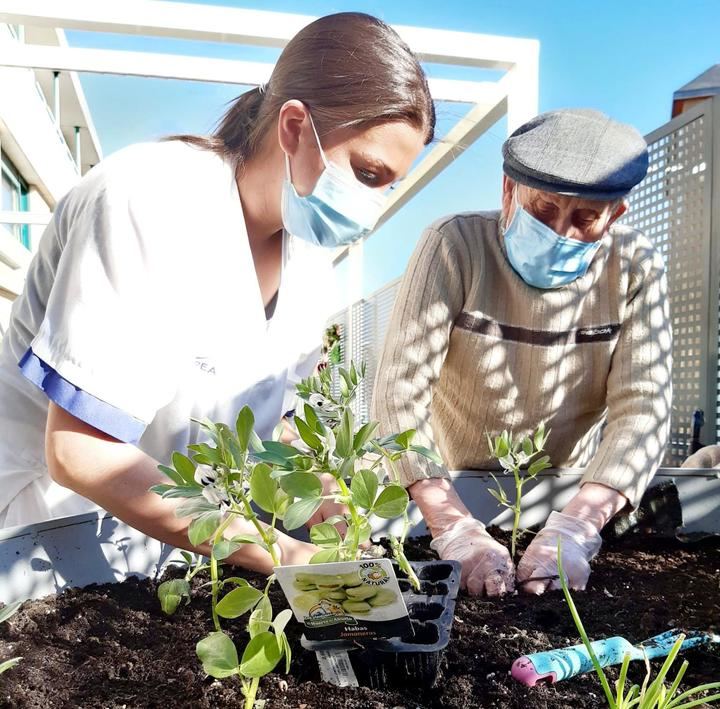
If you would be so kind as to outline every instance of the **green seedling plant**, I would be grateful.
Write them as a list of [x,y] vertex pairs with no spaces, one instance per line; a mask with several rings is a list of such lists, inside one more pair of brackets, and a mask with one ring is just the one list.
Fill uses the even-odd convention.
[[549,455],[538,457],[544,450],[550,431],[546,431],[542,422],[533,435],[514,439],[512,432],[505,431],[494,438],[487,436],[491,456],[497,459],[503,469],[513,475],[515,487],[514,499],[510,500],[504,489],[495,476],[493,476],[498,489],[489,489],[490,494],[497,500],[499,505],[510,509],[513,513],[513,522],[511,542],[511,556],[515,558],[517,542],[521,534],[520,523],[523,487],[528,482],[534,479],[542,471],[551,467]]
[[[22,603],[19,601],[14,603],[13,603],[6,606],[0,610],[0,623],[5,622],[16,613]],[[22,660],[22,657],[15,657],[0,663],[0,674],[2,674],[16,665]]]
[[197,574],[208,569],[210,564],[203,562],[202,556],[198,555],[193,556],[187,552],[181,551],[182,562],[174,560],[170,563],[183,564],[186,568],[185,576],[181,579],[173,579],[163,582],[158,586],[157,593],[163,612],[171,616],[176,610],[182,601],[186,604],[190,602],[191,588],[190,583]]
[[[315,525],[310,530],[311,540],[322,549],[311,559],[311,563],[357,560],[367,551],[362,548],[370,538],[372,516],[387,519],[403,518],[403,528],[400,536],[389,535],[392,554],[413,585],[419,589],[419,582],[404,553],[404,543],[410,526],[408,515],[409,498],[406,489],[398,484],[397,462],[408,453],[414,453],[439,463],[440,459],[434,451],[413,443],[416,431],[412,430],[379,438],[374,437],[379,424],[373,421],[357,425],[351,406],[365,373],[365,367],[356,368],[352,363],[349,369],[338,368],[338,394],[333,394],[332,373],[326,369],[298,384],[298,396],[304,402],[303,413],[294,417],[301,443],[299,452],[285,447],[260,455],[277,466],[273,474],[282,489],[297,497],[285,514],[284,527],[290,530],[300,527],[309,520],[325,500],[331,500],[347,507],[347,512]],[[332,482],[329,488],[321,483],[323,475]],[[335,527],[339,523],[345,524],[344,535]]]
[[666,685],[666,679],[680,651],[685,635],[679,635],[656,677],[652,680],[652,672],[649,661],[645,658],[646,672],[642,685],[634,684],[627,690],[627,675],[631,659],[629,653],[624,656],[618,680],[614,684],[614,692],[592,646],[568,587],[562,564],[561,549],[561,541],[558,539],[558,571],[563,592],[576,628],[590,656],[596,673],[603,689],[609,709],[688,709],[720,701],[720,692],[707,696],[700,696],[707,692],[720,690],[720,682],[707,683],[679,693],[680,684],[689,666],[687,659],[683,662],[670,685]]
[[[288,672],[292,653],[284,630],[293,613],[288,608],[275,614],[269,595],[274,578],[272,574],[261,590],[237,575],[223,576],[221,564],[248,543],[260,546],[276,568],[282,561],[275,528],[281,523],[288,532],[307,523],[326,499],[347,506],[347,512],[313,526],[309,536],[321,550],[312,557],[311,563],[360,559],[371,534],[370,516],[386,519],[403,518],[403,534],[390,539],[393,554],[416,588],[420,585],[402,549],[409,526],[407,490],[396,482],[395,463],[410,451],[439,461],[435,453],[412,443],[414,431],[375,439],[376,422],[357,425],[351,407],[365,370],[352,365],[348,370],[338,368],[339,394],[333,395],[333,373],[327,369],[299,383],[296,390],[304,411],[294,418],[299,437],[293,446],[276,440],[261,441],[254,430],[254,415],[247,406],[240,411],[234,428],[207,420],[197,421],[210,441],[188,445],[188,456],[175,451],[171,464],[158,467],[170,480],[151,489],[164,498],[181,499],[175,515],[190,519],[187,536],[192,547],[206,545],[210,550],[208,563],[193,562],[188,554],[186,578],[160,584],[159,595],[164,611],[173,612],[190,597],[190,580],[201,571],[208,569],[213,631],[195,646],[205,673],[216,678],[237,677],[241,683],[246,709],[255,707],[260,678],[273,670],[283,658]],[[249,641],[241,653],[223,627],[223,622],[246,616]],[[268,523],[260,521],[259,513],[267,515]],[[242,533],[237,532],[240,520],[245,522]],[[247,534],[247,522],[255,532]],[[335,525],[344,523],[342,534]]]

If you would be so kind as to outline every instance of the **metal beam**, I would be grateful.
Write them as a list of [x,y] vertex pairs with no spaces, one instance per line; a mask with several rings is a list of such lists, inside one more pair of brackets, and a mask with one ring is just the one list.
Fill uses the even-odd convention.
[[[258,85],[268,81],[274,67],[273,63],[206,58],[199,61],[197,56],[114,50],[38,45],[20,45],[14,46],[0,45],[0,65],[18,68],[26,68],[73,72],[106,74],[242,85]],[[476,103],[494,91],[495,82],[429,78],[429,84],[434,100],[449,102]]]
[[[83,0],[13,0],[4,0],[0,9],[0,21],[13,24],[58,27],[69,29],[231,43],[282,48],[300,29],[314,20],[315,16],[226,7],[152,1],[125,3],[88,2]],[[536,40],[395,25],[395,29],[423,61],[498,69],[509,69],[523,59],[527,52],[536,51],[538,44]]]

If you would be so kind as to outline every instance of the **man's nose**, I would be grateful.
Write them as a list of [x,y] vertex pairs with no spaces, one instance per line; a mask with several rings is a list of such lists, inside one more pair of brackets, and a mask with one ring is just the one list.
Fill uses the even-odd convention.
[[573,223],[571,215],[559,215],[550,220],[547,224],[554,232],[560,236],[570,238],[581,241],[585,241],[585,236],[582,231],[576,227]]

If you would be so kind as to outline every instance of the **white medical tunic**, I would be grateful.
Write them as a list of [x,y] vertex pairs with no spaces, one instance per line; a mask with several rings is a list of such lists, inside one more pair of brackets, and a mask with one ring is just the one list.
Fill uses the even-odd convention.
[[114,438],[134,444],[161,463],[203,437],[191,418],[207,418],[232,425],[244,404],[254,409],[257,434],[266,439],[287,410],[293,408],[295,382],[311,373],[317,359],[323,328],[332,307],[332,272],[328,252],[291,236],[284,236],[282,279],[273,316],[266,318],[232,165],[215,154],[178,141],[134,145],[115,154],[91,170],[59,204],[30,266],[24,291],[14,304],[9,328],[0,346],[0,526],[8,527],[83,512],[95,505],[50,480],[43,451],[49,399]]

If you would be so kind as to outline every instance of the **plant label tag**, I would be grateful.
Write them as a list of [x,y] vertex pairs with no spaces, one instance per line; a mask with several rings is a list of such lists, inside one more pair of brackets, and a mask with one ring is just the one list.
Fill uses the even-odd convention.
[[274,572],[297,620],[305,625],[305,635],[309,640],[364,639],[386,638],[412,635],[412,630],[407,608],[396,577],[393,565],[389,559],[369,560],[275,567]]
[[316,655],[322,680],[340,687],[358,687],[359,685],[357,678],[354,671],[347,651],[335,649],[333,650],[320,650],[316,651]]

